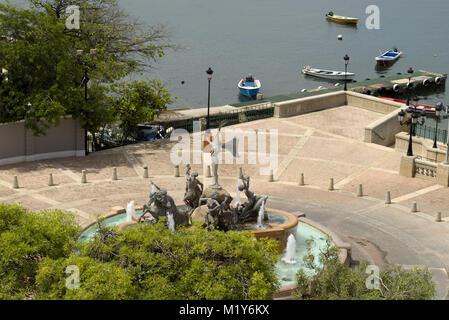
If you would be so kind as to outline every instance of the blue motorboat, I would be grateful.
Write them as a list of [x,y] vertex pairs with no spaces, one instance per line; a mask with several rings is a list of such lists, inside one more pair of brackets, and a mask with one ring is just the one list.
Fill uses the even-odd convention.
[[403,52],[398,50],[397,48],[393,48],[393,49],[386,52],[375,58],[378,64],[385,64],[394,63],[397,59],[403,55]]
[[249,76],[241,80],[238,84],[239,89],[241,94],[251,98],[256,96],[259,91],[261,87],[261,85],[260,81],[253,78],[251,74]]

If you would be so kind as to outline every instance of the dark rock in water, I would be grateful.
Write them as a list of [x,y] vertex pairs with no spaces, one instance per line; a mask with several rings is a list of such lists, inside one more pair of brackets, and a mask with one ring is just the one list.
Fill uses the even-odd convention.
[[287,277],[283,277],[282,280],[283,281],[292,281],[292,279]]

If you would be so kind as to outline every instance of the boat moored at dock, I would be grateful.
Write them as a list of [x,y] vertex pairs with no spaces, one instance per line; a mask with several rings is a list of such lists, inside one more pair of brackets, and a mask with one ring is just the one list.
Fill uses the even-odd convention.
[[238,87],[240,91],[240,94],[251,98],[256,96],[258,94],[261,87],[261,82],[258,80],[253,78],[251,74],[249,76],[245,78],[240,80],[238,84]]
[[355,75],[355,73],[346,72],[340,71],[335,71],[323,69],[313,68],[309,66],[307,66],[302,69],[303,74],[317,77],[322,78],[334,80],[341,80],[352,81]]
[[[416,107],[417,110],[423,110],[427,113],[435,113],[436,107],[434,106],[422,104],[418,104]],[[381,96],[377,97],[380,98],[387,100],[401,103],[406,104],[406,101],[399,99]],[[411,106],[413,108],[414,106],[410,104],[410,108]]]
[[378,64],[388,64],[393,63],[403,55],[403,52],[398,50],[397,48],[392,48],[394,49],[389,50],[386,52],[375,58]]

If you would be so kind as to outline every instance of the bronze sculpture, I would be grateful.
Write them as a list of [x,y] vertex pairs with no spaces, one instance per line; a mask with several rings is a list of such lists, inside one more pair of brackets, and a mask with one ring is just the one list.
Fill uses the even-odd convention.
[[[242,173],[240,177],[242,183],[239,187],[239,191],[244,191],[247,198],[247,201],[243,203],[236,208],[238,213],[239,223],[244,223],[253,222],[257,221],[257,217],[258,217],[261,206],[267,201],[268,197],[266,196],[256,196],[253,192],[249,190],[250,182],[250,176],[244,176]],[[265,214],[264,220],[268,220],[268,218]]]
[[198,173],[196,172],[190,173],[191,169],[190,165],[187,163],[186,170],[186,186],[185,190],[184,199],[185,204],[191,208],[191,210],[196,209],[199,205],[200,199],[203,192],[203,184],[197,179]]
[[[160,217],[167,217],[168,213],[172,215],[174,219],[175,227],[178,225],[189,225],[189,217],[187,213],[179,211],[172,197],[168,195],[166,190],[162,190],[151,180],[152,190],[149,197],[148,203],[143,206],[143,214],[139,217],[138,222],[146,221],[150,221],[150,223],[154,223],[158,221]],[[145,219],[145,215],[150,214],[153,219]]]

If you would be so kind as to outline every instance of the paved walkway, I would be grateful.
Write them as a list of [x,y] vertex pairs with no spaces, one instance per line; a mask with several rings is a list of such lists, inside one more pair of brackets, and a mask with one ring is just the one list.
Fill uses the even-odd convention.
[[[352,245],[354,259],[367,260],[380,265],[389,262],[407,265],[427,265],[438,275],[449,268],[449,189],[441,187],[428,180],[406,178],[398,175],[399,163],[402,155],[393,149],[363,142],[364,126],[384,115],[350,106],[345,106],[319,112],[283,119],[270,118],[229,127],[225,130],[237,129],[257,130],[260,136],[265,128],[278,129],[279,153],[279,168],[274,174],[275,182],[269,184],[267,176],[260,173],[261,164],[224,164],[219,167],[220,182],[231,194],[235,194],[237,173],[240,166],[251,178],[251,188],[257,193],[269,196],[269,207],[295,212],[304,212],[307,217],[324,225],[335,232]],[[170,152],[175,142],[157,141],[128,146],[96,153],[84,158],[71,158],[14,165],[0,167],[0,202],[20,203],[33,210],[58,208],[74,212],[80,225],[86,225],[93,221],[97,214],[108,212],[112,206],[125,206],[128,201],[135,200],[138,205],[146,202],[150,190],[149,179],[143,179],[143,166],[148,165],[151,179],[171,194],[177,202],[182,201],[184,190],[183,165],[180,178],[174,178],[174,167],[170,159]],[[385,192],[390,190],[393,200],[393,205],[384,205]],[[443,212],[444,222],[436,223],[434,218],[437,211]],[[87,172],[88,184],[81,184],[81,172],[84,168]],[[48,174],[53,173],[56,186],[48,187]],[[113,167],[118,169],[119,181],[111,181]],[[358,184],[363,184],[364,197],[356,197]],[[12,189],[14,175],[18,175],[20,189]],[[418,203],[419,213],[409,213],[413,201]],[[298,186],[300,173],[304,173],[306,186]],[[335,191],[328,191],[329,178],[334,178]],[[193,170],[198,171],[202,179],[203,165],[192,165]],[[440,292],[448,291],[446,283],[440,281]],[[242,156],[247,159],[249,146],[245,146]]]

